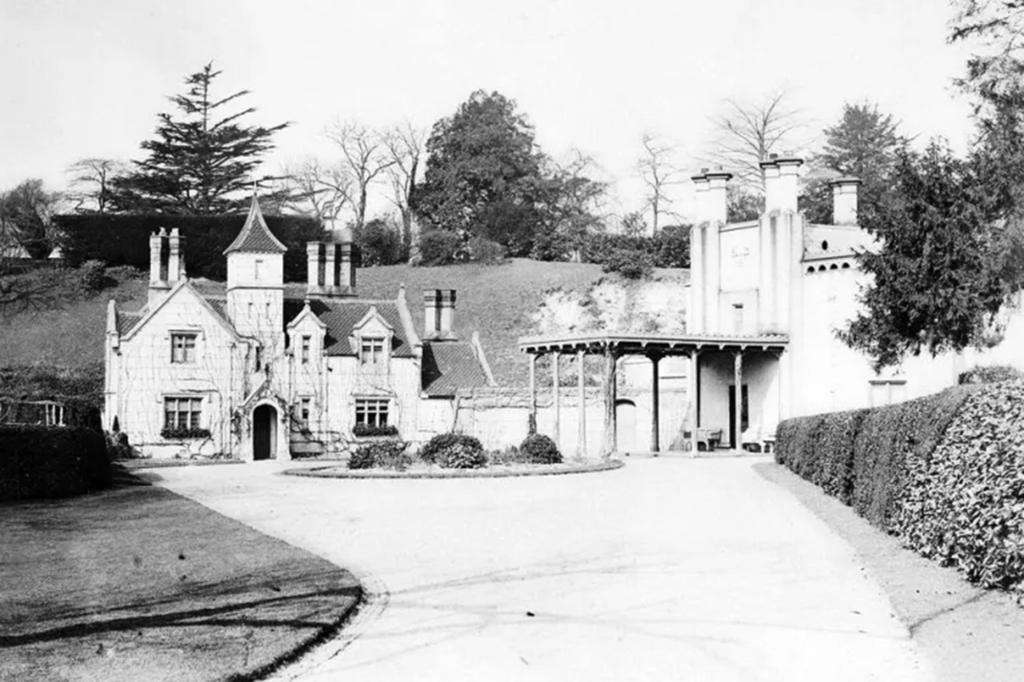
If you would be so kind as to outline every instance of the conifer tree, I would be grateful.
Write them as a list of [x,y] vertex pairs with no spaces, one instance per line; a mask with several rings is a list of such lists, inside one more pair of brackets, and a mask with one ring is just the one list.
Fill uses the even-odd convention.
[[186,78],[187,92],[169,98],[179,112],[158,114],[159,122],[154,138],[141,143],[141,148],[148,152],[147,158],[135,161],[135,171],[116,180],[112,200],[119,210],[198,215],[218,214],[242,209],[262,155],[273,149],[272,136],[289,125],[285,122],[269,127],[245,125],[242,120],[256,109],[252,107],[232,110],[237,100],[251,93],[246,89],[221,97],[213,95],[212,83],[221,73],[211,63]]

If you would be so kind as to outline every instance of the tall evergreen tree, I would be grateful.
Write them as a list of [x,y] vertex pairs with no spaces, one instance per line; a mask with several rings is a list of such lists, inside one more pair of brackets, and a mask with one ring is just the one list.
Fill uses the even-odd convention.
[[241,90],[223,97],[214,96],[212,82],[221,74],[210,62],[200,71],[186,78],[187,92],[169,98],[178,109],[177,115],[161,112],[155,138],[140,143],[149,156],[135,162],[136,171],[116,180],[112,200],[119,210],[164,212],[178,214],[205,215],[236,211],[244,207],[246,189],[250,187],[261,156],[273,149],[272,136],[289,125],[284,123],[268,127],[244,125],[241,119],[257,111],[253,107],[231,110],[237,100],[249,94],[249,90]]
[[810,221],[816,223],[830,223],[832,216],[832,198],[829,180],[841,176],[853,176],[861,180],[859,203],[859,212],[865,217],[876,209],[890,184],[889,179],[899,151],[909,142],[899,131],[899,124],[891,115],[881,113],[876,104],[865,103],[845,104],[839,121],[824,131],[825,143],[821,152],[811,160],[817,178],[807,183],[801,198],[801,206]]

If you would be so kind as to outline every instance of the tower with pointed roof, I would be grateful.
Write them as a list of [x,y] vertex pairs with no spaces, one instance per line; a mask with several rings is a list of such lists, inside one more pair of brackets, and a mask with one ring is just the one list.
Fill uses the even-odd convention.
[[284,295],[283,270],[283,256],[287,249],[270,231],[262,214],[255,192],[242,230],[225,251],[227,258],[227,311],[229,319],[240,335],[253,339],[258,344],[259,366],[280,356],[284,349],[283,299]]

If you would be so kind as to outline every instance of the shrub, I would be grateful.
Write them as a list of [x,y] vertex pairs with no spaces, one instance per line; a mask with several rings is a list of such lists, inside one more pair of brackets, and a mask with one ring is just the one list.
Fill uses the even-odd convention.
[[538,464],[556,464],[562,462],[562,456],[553,440],[549,436],[534,433],[526,437],[520,446],[520,450],[527,456],[527,462]]
[[119,283],[127,281],[140,279],[144,276],[143,271],[137,267],[130,265],[119,265],[106,269],[106,275],[113,280]]
[[470,260],[486,264],[496,264],[500,263],[505,259],[506,251],[505,247],[497,242],[481,237],[474,237],[468,242],[467,246]]
[[104,437],[92,429],[76,427],[0,426],[0,501],[44,497],[65,497],[108,487],[111,482],[111,473]]
[[471,436],[453,433],[435,435],[421,450],[419,455],[422,460],[431,463],[435,463],[444,468],[479,468],[485,466],[487,462],[487,457],[479,440]]
[[362,266],[390,265],[402,262],[408,257],[402,241],[401,228],[381,219],[373,219],[365,224],[362,228],[353,230],[354,239],[359,249]]
[[779,426],[778,460],[843,499],[875,525],[892,534],[923,555],[960,569],[968,579],[988,587],[1015,588],[1024,599],[1024,454],[1024,380],[954,387],[938,394],[898,404],[866,410],[786,420]]
[[211,433],[208,429],[202,428],[170,427],[166,427],[161,430],[161,437],[167,439],[205,439],[211,437]]
[[369,437],[394,436],[398,436],[398,429],[395,425],[378,426],[363,424],[358,424],[353,427],[353,435],[357,437]]
[[88,260],[81,265],[78,270],[80,284],[84,290],[91,292],[96,292],[105,288],[111,281],[105,274],[106,266],[102,261],[96,260]]
[[1024,378],[1024,373],[1012,366],[978,366],[961,373],[958,377],[958,384],[965,384],[991,383],[1019,379]]
[[424,231],[421,235],[419,242],[420,264],[426,266],[437,266],[446,265],[459,261],[461,241],[458,235],[450,231],[434,229]]
[[353,452],[348,461],[348,469],[361,469],[376,468],[403,471],[411,464],[412,459],[406,452],[406,443],[397,439],[390,439],[366,443],[360,446]]
[[654,239],[654,263],[655,267],[674,268],[690,268],[690,225],[670,225],[662,228]]
[[636,249],[621,249],[610,254],[603,264],[602,271],[616,273],[628,279],[646,279],[653,273],[653,258],[646,252]]
[[116,430],[105,434],[106,441],[107,455],[109,460],[131,459],[136,457],[136,452],[129,443],[127,434]]
[[488,453],[488,460],[491,465],[523,464],[529,462],[528,456],[515,446],[509,446],[503,450],[497,451],[492,451]]

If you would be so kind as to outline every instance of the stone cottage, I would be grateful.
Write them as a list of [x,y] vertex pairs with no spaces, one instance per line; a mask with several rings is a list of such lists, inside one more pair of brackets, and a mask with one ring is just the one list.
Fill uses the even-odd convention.
[[429,290],[424,293],[426,328],[420,334],[414,328],[404,288],[391,300],[371,300],[358,297],[352,243],[343,240],[307,244],[308,277],[304,292],[283,282],[284,245],[268,229],[255,195],[242,229],[226,251],[227,286],[188,280],[182,238],[176,228],[150,236],[149,298],[144,309],[126,312],[110,301],[107,314],[104,427],[109,430],[117,426],[143,454],[158,457],[223,454],[245,460],[288,459],[295,453],[341,453],[361,438],[393,433],[418,443],[454,427],[456,393],[495,384],[477,334],[467,341],[454,338],[455,290]]

